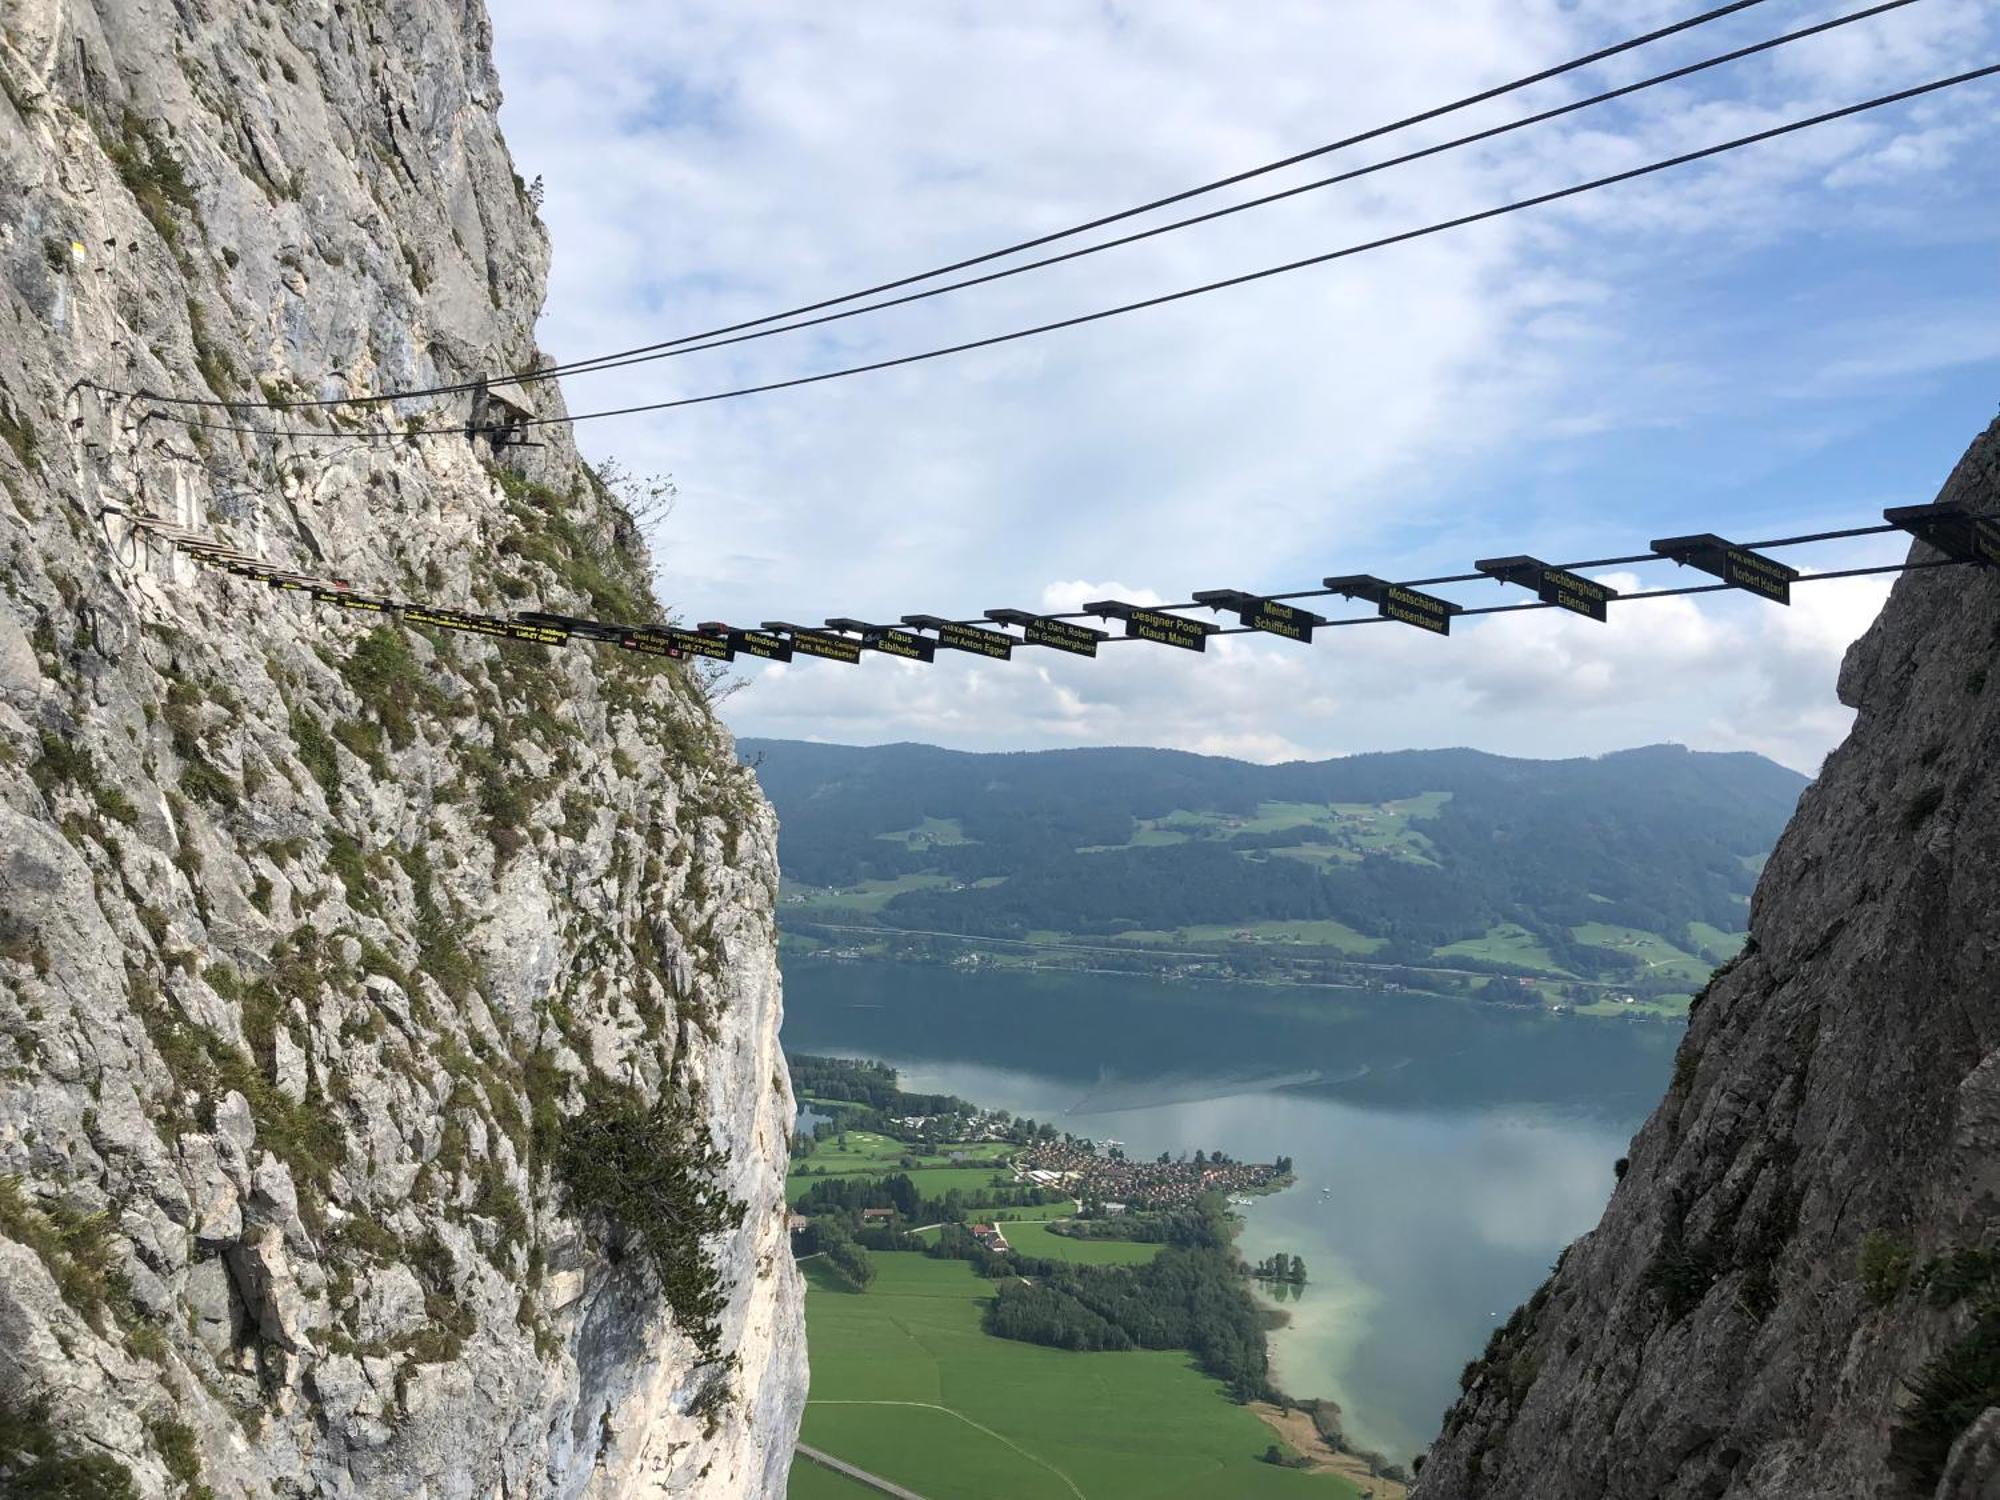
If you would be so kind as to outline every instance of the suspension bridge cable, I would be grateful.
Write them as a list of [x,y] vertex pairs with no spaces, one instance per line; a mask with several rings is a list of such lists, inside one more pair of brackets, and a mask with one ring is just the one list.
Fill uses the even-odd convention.
[[616,367],[639,356],[787,320],[960,271],[1130,219],[1470,108],[1751,8],[1765,0],[1736,0],[1525,76],[1367,130],[1144,203],[976,255],[815,302],[667,340],[535,370],[363,396],[294,402],[244,402],[224,398],[168,397],[145,391],[106,391],[116,396],[139,396],[169,404],[194,407],[262,406],[277,409],[381,403],[519,384]]
[[[1877,4],[1537,113],[1293,187],[1086,246],[876,302],[722,337],[694,336],[707,342],[678,341],[578,363],[485,382],[485,386],[522,384],[573,374],[594,374],[722,348],[804,330],[932,299],[1158,237],[1485,142],[1905,7],[1917,0],[1883,0]],[[348,406],[445,392],[441,387],[435,392],[412,392],[280,402],[233,402],[211,399],[173,398],[172,404],[290,410]],[[450,389],[477,389],[477,381]]]
[[[467,427],[461,431],[503,435],[525,429],[671,410],[823,383],[988,348],[1178,302],[1484,222],[1648,176],[1999,74],[2000,64],[1991,64],[1607,175],[1498,206],[1296,260],[1105,309],[925,351],[807,375],[699,395],[553,417],[530,418],[501,427]],[[184,421],[189,428],[291,437],[322,437],[328,435],[313,429],[268,429],[252,425]]]
[[[1902,563],[1798,574],[1789,580],[1793,585],[1864,576],[1902,573],[1937,567],[1966,565],[1965,559],[1948,557],[1906,561]],[[1719,582],[1618,594],[1617,603],[1731,591],[1734,585]],[[1457,612],[1459,617],[1507,614],[1560,608],[1543,600],[1490,606],[1467,606]],[[1313,628],[1396,623],[1380,614],[1323,620]],[[1215,635],[1265,634],[1252,626],[1217,628]],[[1323,589],[1303,593],[1265,596],[1272,598],[1304,597],[1308,594],[1325,594]],[[1113,644],[1137,638],[1112,636],[1098,644]],[[1488,578],[1488,574],[1465,575],[1461,582]],[[1861,528],[1862,533],[1899,529],[1892,527]],[[1157,609],[1201,607],[1192,605],[1148,606]],[[1664,561],[1656,554],[1646,554],[1641,560]]]
[[[156,516],[136,515],[128,524],[209,566],[219,566],[282,588],[309,590],[314,599],[412,623],[546,645],[582,639],[683,659],[689,653],[733,659],[739,630],[714,624],[691,632],[671,625],[634,625],[530,612],[510,618],[480,615],[450,607],[355,593],[347,584],[315,578],[250,557],[214,537],[187,530]],[[1788,583],[1808,583],[1986,562],[1989,556],[1978,546],[1963,547],[1937,557],[1789,575]],[[1900,524],[1877,524],[1743,544],[1737,551],[1803,545],[1913,529],[1921,537],[1925,530]],[[802,637],[819,639],[822,646],[838,637],[851,654],[842,659],[857,662],[868,632],[884,629],[849,620],[829,623],[829,631],[863,633],[863,640],[790,625],[771,625],[793,637],[786,645],[806,649]],[[1742,585],[1726,581],[1620,593],[1618,603],[1724,592]],[[1458,616],[1511,614],[1566,606],[1546,599],[1484,606],[1450,606]],[[1313,619],[1314,630],[1394,621],[1385,608],[1376,615]],[[1265,634],[1248,623],[1234,627],[1207,626],[1203,635]],[[933,648],[945,640],[941,624],[938,641],[912,636],[896,654],[909,655],[915,644]],[[1631,556],[1631,561],[1682,560],[1677,553],[1656,551]],[[1468,582],[1494,576],[1479,572],[1425,582]],[[1188,603],[1142,606],[1150,612],[1206,607]],[[1299,597],[1345,591],[1326,588],[1264,598]],[[1044,620],[1087,618],[1088,611],[1035,617]],[[1123,637],[1099,636],[1098,644],[1145,639],[1129,633]],[[1995,518],[1974,515],[1965,519],[1982,526]],[[1011,644],[1033,644],[1027,639],[1002,635]],[[120,507],[107,507],[103,515],[126,514]],[[1594,564],[1551,565],[1560,569]]]
[[[1886,523],[1787,537],[1759,540],[1739,544],[1749,550],[1758,551],[1890,533],[1902,529]],[[1655,551],[1614,557],[1551,564],[1547,566],[1566,572],[1671,561]],[[1400,587],[1423,587],[1469,582],[1493,581],[1490,573],[1472,572],[1396,581]],[[1330,596],[1334,591],[1320,587],[1261,596],[1279,601]],[[1154,609],[1167,610],[1209,608],[1199,600],[1147,606]],[[1468,608],[1464,613],[1491,613],[1510,608],[1543,607],[1519,605],[1474,610]],[[1050,618],[1095,618],[1085,611]],[[1708,585],[1691,589],[1669,590],[1664,593],[1706,592]],[[1651,593],[1620,594],[1619,598],[1652,597]]]

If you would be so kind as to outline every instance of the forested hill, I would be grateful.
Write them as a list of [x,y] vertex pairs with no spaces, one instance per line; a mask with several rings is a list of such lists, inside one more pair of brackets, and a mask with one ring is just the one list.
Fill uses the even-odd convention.
[[1656,746],[1589,759],[1530,762],[1463,750],[1397,752],[1267,766],[1160,749],[1093,749],[976,755],[911,744],[853,747],[748,739],[740,744],[781,816],[780,854],[792,916],[1012,938],[1051,934],[1146,941],[1244,936],[1320,946],[1391,962],[1451,962],[1581,976],[1621,975],[1676,965],[1689,979],[1734,950],[1756,874],[1807,781],[1763,757]]

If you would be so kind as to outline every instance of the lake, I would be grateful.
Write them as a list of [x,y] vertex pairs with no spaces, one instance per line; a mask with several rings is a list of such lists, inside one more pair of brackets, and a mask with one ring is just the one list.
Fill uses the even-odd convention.
[[1243,1160],[1294,1157],[1299,1183],[1250,1207],[1240,1249],[1253,1260],[1279,1249],[1304,1256],[1310,1277],[1271,1343],[1278,1383],[1291,1394],[1338,1400],[1352,1440],[1404,1462],[1431,1441],[1465,1362],[1545,1276],[1562,1246],[1596,1222],[1630,1137],[1666,1088],[1681,1027],[1594,1020],[1399,994],[1163,983],[1121,976],[967,971],[787,957],[785,1044],[792,1051],[876,1058],[899,1069],[905,1089],[948,1092],[1098,1140],[1119,1139],[1131,1155],[1218,1149]]

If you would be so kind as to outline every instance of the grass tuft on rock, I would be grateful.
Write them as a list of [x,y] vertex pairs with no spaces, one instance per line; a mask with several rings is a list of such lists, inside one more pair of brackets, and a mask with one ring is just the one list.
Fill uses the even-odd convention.
[[18,1176],[0,1177],[0,1233],[34,1250],[55,1281],[65,1301],[100,1333],[108,1332],[112,1313],[131,1313],[129,1292],[119,1258],[111,1214],[88,1212],[60,1202],[40,1205],[31,1200]]
[[160,135],[157,126],[128,111],[122,117],[118,136],[101,138],[103,146],[121,180],[151,224],[170,248],[179,249],[181,227],[175,211],[194,218],[198,202],[179,162]]
[[24,1404],[0,1398],[0,1492],[14,1500],[139,1500],[139,1494],[128,1468],[103,1454],[81,1454],[59,1437],[51,1423],[49,1403],[44,1399]]

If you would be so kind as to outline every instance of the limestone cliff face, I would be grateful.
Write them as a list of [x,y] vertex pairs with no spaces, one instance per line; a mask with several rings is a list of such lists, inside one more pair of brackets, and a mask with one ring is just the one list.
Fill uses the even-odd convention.
[[[143,509],[358,588],[476,608],[622,615],[654,609],[630,519],[554,428],[536,450],[417,430],[467,422],[468,397],[388,410],[190,415],[214,424],[302,428],[285,438],[198,428],[76,384],[243,398],[336,395],[530,364],[548,244],[499,136],[486,19],[477,0],[9,0],[0,10],[0,1491],[37,1482],[62,1495],[779,1496],[805,1391],[802,1314],[781,1196],[792,1101],[777,1038],[774,823],[690,671],[594,646],[548,649],[378,626],[148,549],[102,507]],[[721,1198],[717,1233],[689,1235],[682,1209]],[[556,412],[552,386],[518,398]]]
[[[1749,950],[1699,1000],[1666,1098],[1640,1133],[1599,1227],[1569,1248],[1552,1277],[1471,1367],[1415,1491],[1422,1500],[1715,1500],[1719,1497],[1918,1497],[1970,1500],[2000,1491],[2000,886],[2000,573],[1960,567],[1904,574],[1879,621],[1849,652],[1839,692],[1859,713],[1848,741],[1829,759],[1766,868],[1753,907]],[[2000,510],[2000,423],[1974,443],[1943,492]]]

